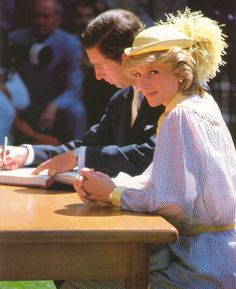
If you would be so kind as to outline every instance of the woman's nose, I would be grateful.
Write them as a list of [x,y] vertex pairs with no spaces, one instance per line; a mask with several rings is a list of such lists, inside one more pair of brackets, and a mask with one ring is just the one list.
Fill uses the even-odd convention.
[[137,85],[140,90],[145,90],[150,86],[149,79],[149,78],[145,76],[142,76],[138,78],[137,81]]

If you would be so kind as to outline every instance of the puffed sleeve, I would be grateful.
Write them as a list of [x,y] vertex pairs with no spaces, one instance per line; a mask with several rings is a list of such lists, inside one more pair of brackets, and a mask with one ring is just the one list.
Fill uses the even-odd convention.
[[154,154],[153,169],[146,181],[146,185],[141,189],[127,189],[122,193],[121,202],[121,207],[126,210],[133,210],[139,212],[148,212],[159,214],[171,218],[177,218],[179,222],[197,220],[202,223],[210,224],[214,218],[216,220],[222,219],[222,223],[228,219],[234,219],[235,215],[235,210],[230,210],[231,203],[234,204],[234,195],[236,181],[235,176],[236,163],[235,160],[235,150],[229,133],[224,122],[220,119],[211,119],[190,109],[182,107],[178,107],[169,113],[162,126],[159,133]]

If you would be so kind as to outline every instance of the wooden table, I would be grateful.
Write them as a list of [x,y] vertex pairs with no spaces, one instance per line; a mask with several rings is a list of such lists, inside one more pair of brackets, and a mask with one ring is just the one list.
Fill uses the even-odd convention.
[[107,205],[88,205],[81,203],[76,193],[72,192],[46,190],[20,187],[0,186],[0,280],[53,280],[84,279],[88,280],[103,279],[126,279],[126,288],[133,289],[146,289],[148,285],[148,255],[149,245],[153,243],[161,244],[174,242],[178,236],[177,230],[161,217],[129,213]]

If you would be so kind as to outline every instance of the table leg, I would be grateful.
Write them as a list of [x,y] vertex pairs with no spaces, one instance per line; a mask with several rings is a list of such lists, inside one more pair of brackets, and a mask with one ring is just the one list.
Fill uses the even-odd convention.
[[149,266],[149,253],[148,246],[144,244],[133,244],[131,245],[130,246],[130,254],[129,271],[128,278],[126,281],[126,289],[146,289],[148,288]]

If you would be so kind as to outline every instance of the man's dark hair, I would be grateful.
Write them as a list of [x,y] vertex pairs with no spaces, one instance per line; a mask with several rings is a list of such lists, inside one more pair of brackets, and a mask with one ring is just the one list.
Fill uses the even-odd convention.
[[114,61],[121,62],[121,58],[125,48],[132,46],[133,41],[136,35],[142,30],[143,30],[144,26],[140,19],[132,12],[121,9],[113,9],[104,12],[98,16],[89,23],[82,36],[82,42],[85,49],[95,48],[96,47],[103,56],[109,59]]

